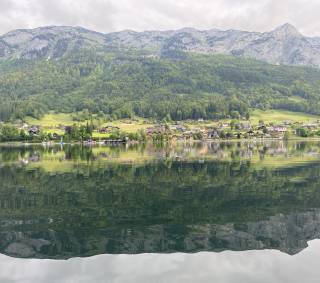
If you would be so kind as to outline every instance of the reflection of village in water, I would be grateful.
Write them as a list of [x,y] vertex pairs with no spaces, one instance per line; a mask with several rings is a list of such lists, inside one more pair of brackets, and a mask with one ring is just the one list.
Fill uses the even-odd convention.
[[144,144],[131,144],[112,146],[90,146],[68,145],[45,146],[37,145],[22,147],[0,147],[0,163],[11,162],[15,162],[26,165],[31,164],[41,163],[41,161],[54,162],[89,162],[98,164],[103,162],[136,163],[170,161],[184,161],[182,162],[194,161],[203,162],[207,160],[218,160],[222,161],[243,160],[249,160],[254,163],[265,163],[270,165],[272,161],[289,163],[291,162],[316,161],[320,156],[320,142],[298,142],[271,141],[211,142],[182,142],[159,144],[148,143]]

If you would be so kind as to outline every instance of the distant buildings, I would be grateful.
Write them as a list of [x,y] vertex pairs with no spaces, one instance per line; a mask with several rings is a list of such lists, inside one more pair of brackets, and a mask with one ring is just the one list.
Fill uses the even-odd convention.
[[285,134],[286,133],[288,132],[288,128],[284,126],[269,126],[271,127],[267,127],[267,131],[269,135],[273,138],[283,138]]
[[40,127],[36,126],[31,126],[28,130],[29,135],[34,136],[35,136],[39,135],[40,131]]
[[108,126],[100,128],[99,132],[104,134],[114,132],[112,131],[116,131],[120,130],[120,128],[115,126]]
[[148,135],[149,137],[155,135],[164,134],[168,132],[168,130],[166,126],[164,125],[159,125],[152,127],[148,127],[146,130],[147,137]]

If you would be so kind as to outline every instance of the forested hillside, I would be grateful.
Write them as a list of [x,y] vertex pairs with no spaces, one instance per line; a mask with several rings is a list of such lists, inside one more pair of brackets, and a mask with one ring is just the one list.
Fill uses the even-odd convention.
[[38,117],[50,110],[58,112],[71,112],[87,109],[91,112],[116,118],[135,116],[177,120],[190,119],[211,119],[231,117],[248,117],[250,108],[267,109],[283,109],[316,114],[320,114],[320,70],[312,68],[277,66],[252,60],[223,56],[195,55],[185,53],[165,54],[162,58],[135,53],[114,53],[103,51],[87,51],[83,50],[62,59],[4,61],[0,63],[0,120],[9,120],[29,116]]

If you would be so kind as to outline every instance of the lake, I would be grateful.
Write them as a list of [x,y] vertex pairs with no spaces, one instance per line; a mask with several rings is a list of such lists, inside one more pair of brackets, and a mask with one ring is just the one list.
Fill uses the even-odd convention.
[[0,146],[0,282],[148,282],[291,282],[319,282],[320,270],[317,266],[320,256],[320,142],[247,141],[237,142],[205,143],[183,143],[160,145],[130,145],[103,147],[88,147],[72,145],[58,146]]

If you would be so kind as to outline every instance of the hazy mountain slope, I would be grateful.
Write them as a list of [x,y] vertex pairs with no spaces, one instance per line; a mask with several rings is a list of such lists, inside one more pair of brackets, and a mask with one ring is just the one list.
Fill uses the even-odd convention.
[[225,54],[252,58],[275,64],[314,66],[320,67],[320,38],[311,38],[303,36],[292,25],[286,24],[270,32],[262,33],[231,30],[226,31],[214,30],[201,31],[190,28],[186,28],[174,31],[151,31],[141,32],[125,31],[107,34],[103,34],[77,27],[44,27],[31,30],[18,30],[10,32],[0,37],[0,59],[19,58],[33,59],[38,58],[61,58],[81,48],[91,48],[107,50],[118,50],[129,49],[144,50],[159,55],[163,54],[169,51],[184,51],[209,54]]
[[8,33],[0,38],[0,55],[3,59],[12,58],[39,59],[37,58],[60,58],[69,53],[71,53],[85,47],[87,48],[101,46],[103,45],[105,36],[101,34],[80,28],[66,27],[46,27],[30,30],[16,30]]

